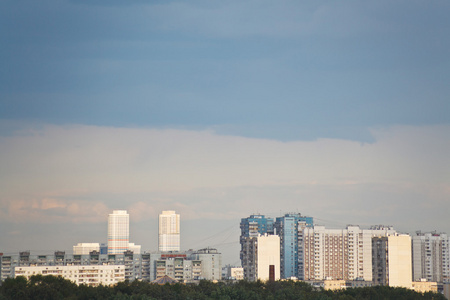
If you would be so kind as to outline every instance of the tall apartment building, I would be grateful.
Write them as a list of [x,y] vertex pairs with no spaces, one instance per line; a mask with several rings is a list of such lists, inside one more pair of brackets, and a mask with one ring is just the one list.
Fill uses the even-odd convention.
[[159,216],[159,251],[163,252],[172,251],[180,251],[180,215],[175,213],[175,211],[163,211]]
[[274,232],[274,222],[273,218],[269,218],[263,215],[258,214],[254,214],[246,218],[241,218],[240,229],[241,229],[240,242],[241,248],[240,253],[241,265],[244,270],[244,277],[249,280],[256,280],[257,276],[257,249],[256,245],[258,236],[267,234],[272,235]]
[[109,214],[108,221],[108,254],[121,254],[129,249],[129,215],[126,210],[114,210],[112,214]]
[[269,218],[259,214],[254,214],[247,218],[242,218],[240,223],[241,233],[241,237],[257,237],[259,233],[260,235],[266,234],[274,234],[274,222],[273,218]]
[[259,233],[257,237],[245,237],[241,238],[241,260],[245,279],[250,281],[263,280],[269,280],[269,275],[270,265],[274,266],[275,275],[275,279],[280,279],[280,238],[276,235],[267,235],[269,234],[261,235]]
[[375,237],[372,239],[373,269],[373,280],[375,284],[396,287],[412,288],[412,273],[411,250],[411,237],[408,235],[402,234],[404,235],[392,235],[379,237]]
[[377,236],[385,236],[396,232],[392,227],[374,226],[369,229],[362,229],[358,226],[353,226],[349,225],[346,229],[327,229],[323,226],[305,227],[303,231],[304,270],[303,279],[308,281],[329,279],[338,280],[357,280],[372,281],[372,237]]
[[288,278],[295,277],[302,280],[304,272],[303,251],[303,229],[306,227],[313,227],[313,217],[305,217],[298,213],[289,213],[277,218],[275,224],[274,223],[275,232],[280,238],[281,270],[281,278]]
[[425,233],[418,231],[412,238],[412,259],[413,281],[419,281],[422,279],[433,282],[450,282],[450,241],[448,235],[444,233],[429,232]]

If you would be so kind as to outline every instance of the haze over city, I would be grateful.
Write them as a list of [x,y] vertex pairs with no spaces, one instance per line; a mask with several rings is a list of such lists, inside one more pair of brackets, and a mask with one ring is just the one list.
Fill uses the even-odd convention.
[[433,230],[450,232],[450,114],[449,3],[445,1],[310,2],[286,1],[155,1],[44,1],[0,1],[0,205],[0,252],[70,250],[77,242],[106,242],[107,216],[114,209],[128,210],[130,217],[130,238],[146,251],[158,250],[158,214],[164,210],[174,210],[181,215],[181,248],[186,249],[213,246],[223,253],[224,263],[239,264],[239,221],[254,212],[273,216],[295,211],[313,217],[316,223],[341,228],[348,224],[357,224],[363,227],[378,224],[392,225],[399,231]]

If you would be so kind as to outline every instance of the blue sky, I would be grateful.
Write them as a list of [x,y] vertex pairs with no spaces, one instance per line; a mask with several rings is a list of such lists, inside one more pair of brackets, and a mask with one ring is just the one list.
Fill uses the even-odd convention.
[[[449,163],[448,154],[450,135],[450,58],[450,4],[446,1],[275,1],[55,1],[0,1],[0,157],[4,167],[1,172],[0,212],[3,217],[1,248],[14,250],[28,245],[10,246],[32,235],[24,229],[31,224],[47,233],[53,221],[69,230],[86,222],[102,228],[101,215],[115,208],[149,212],[136,218],[141,227],[152,227],[159,209],[178,209],[187,222],[212,224],[215,214],[221,215],[216,233],[250,213],[296,211],[345,223],[366,222],[399,224],[403,230],[430,229],[450,231],[447,217],[432,215],[449,207]],[[147,249],[157,248],[142,228],[134,241]],[[390,213],[363,210],[377,201],[391,204]],[[85,205],[97,213],[79,220],[74,216]],[[408,224],[409,218],[426,212],[426,221]],[[337,200],[353,209],[329,211]],[[55,246],[71,248],[72,243],[81,242],[73,237]],[[275,198],[283,198],[283,207],[270,206]],[[233,212],[235,202],[249,204]],[[195,236],[193,225],[185,239]],[[34,207],[34,212],[24,212],[26,206]],[[365,213],[369,219],[355,217]],[[428,204],[425,209],[415,204]],[[92,234],[86,239],[99,239]]]

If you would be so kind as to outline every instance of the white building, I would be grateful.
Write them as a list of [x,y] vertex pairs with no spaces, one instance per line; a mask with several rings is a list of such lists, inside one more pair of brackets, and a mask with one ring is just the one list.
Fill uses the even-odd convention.
[[112,285],[125,280],[125,265],[86,265],[60,266],[48,265],[46,266],[23,266],[15,267],[15,277],[19,276],[23,276],[29,279],[33,275],[50,275],[62,277],[72,281],[78,285],[83,284],[91,286],[106,285]]
[[270,267],[273,266],[274,270],[274,280],[280,280],[280,237],[276,235],[261,235],[256,238],[257,240],[257,264],[257,279],[264,281],[269,280],[270,276]]
[[392,235],[381,237],[374,237],[372,241],[373,247],[373,279],[375,284],[385,285],[395,287],[412,288],[412,273],[411,250],[411,236],[404,234],[400,234],[398,235]]
[[175,213],[175,211],[163,211],[159,216],[159,252],[176,251],[180,251],[180,215]]
[[373,226],[369,229],[362,229],[358,226],[349,225],[346,229],[327,229],[323,226],[315,226],[311,228],[305,227],[303,231],[304,274],[304,280],[323,280],[327,279],[338,280],[357,280],[372,281],[372,237],[377,236],[385,236],[389,234],[394,234],[395,230],[391,227],[379,226]]
[[412,258],[413,262],[412,266],[413,272],[413,280],[418,281],[425,279],[430,282],[450,282],[450,252],[449,237],[444,233],[429,232],[425,233],[418,231],[412,238]]
[[123,252],[128,250],[129,244],[129,215],[126,210],[114,210],[112,214],[109,214],[108,221],[108,254],[122,254]]
[[243,280],[244,278],[244,271],[242,267],[238,267],[230,265],[226,265],[226,266],[222,268],[222,279],[231,280]]
[[135,254],[140,254],[141,252],[141,245],[136,245],[133,243],[129,243],[128,246],[128,250],[133,252]]
[[98,243],[78,243],[77,245],[73,246],[73,254],[76,255],[89,255],[90,252],[95,251],[100,252],[100,244]]

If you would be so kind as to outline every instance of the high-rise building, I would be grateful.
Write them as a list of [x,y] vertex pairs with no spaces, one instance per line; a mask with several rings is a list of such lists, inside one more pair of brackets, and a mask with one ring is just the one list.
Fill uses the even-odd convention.
[[108,221],[108,254],[121,254],[128,250],[129,244],[129,215],[126,210],[114,210],[112,214],[109,214]]
[[450,247],[449,243],[450,241],[448,235],[444,233],[431,232],[425,233],[418,231],[412,238],[412,257],[413,281],[419,281],[425,278],[427,281],[438,282],[450,282]]
[[274,234],[274,222],[273,218],[269,218],[259,214],[251,215],[249,216],[251,217],[243,218],[241,220],[240,226],[241,230],[241,237],[256,237],[260,234]]
[[359,226],[349,226],[345,229],[327,229],[323,226],[306,227],[303,231],[304,247],[304,280],[323,280],[327,279],[340,280],[358,280],[372,281],[372,237],[377,236],[384,236],[396,233],[392,227],[375,226],[368,229],[360,229]]
[[374,237],[372,240],[373,280],[375,284],[395,287],[412,288],[412,273],[411,250],[411,236],[404,234],[399,235],[392,235],[380,237]]
[[289,213],[281,217],[276,218],[276,221],[274,225],[275,232],[280,238],[281,272],[281,278],[289,278],[294,277],[303,280],[304,267],[303,256],[303,229],[306,227],[313,227],[313,217],[305,217],[298,213]]
[[276,235],[267,235],[269,234],[261,235],[259,233],[257,237],[243,237],[241,240],[241,259],[244,276],[245,279],[251,281],[255,281],[259,279],[265,281],[269,279],[271,265],[274,269],[274,279],[276,280],[280,279],[280,238]]
[[251,280],[257,280],[257,259],[256,238],[260,235],[268,234],[272,235],[274,232],[274,222],[273,218],[268,218],[263,215],[258,214],[254,214],[249,217],[241,219],[240,227],[241,229],[240,242],[241,248],[240,253],[241,265],[244,270],[244,278]]
[[261,235],[256,238],[256,257],[257,255],[256,264],[256,279],[266,281],[270,279],[272,269],[273,275],[273,280],[280,280],[280,240],[279,236],[275,235],[269,235]]
[[159,216],[159,251],[163,252],[170,251],[180,251],[180,215],[175,213],[175,211],[163,211]]

